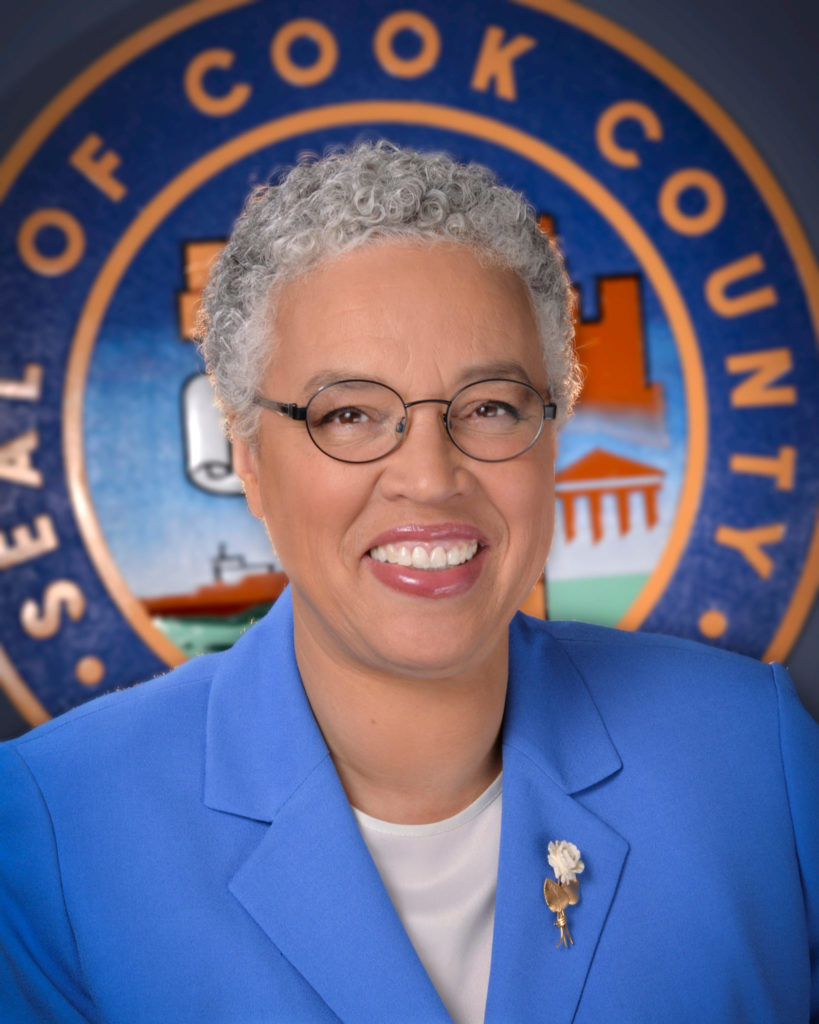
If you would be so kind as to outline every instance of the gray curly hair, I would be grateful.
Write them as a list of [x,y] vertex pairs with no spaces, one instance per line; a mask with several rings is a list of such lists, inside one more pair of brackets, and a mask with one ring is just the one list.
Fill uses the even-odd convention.
[[455,242],[468,245],[481,256],[514,270],[528,287],[542,343],[544,364],[559,422],[565,422],[580,389],[580,376],[574,352],[573,302],[562,256],[553,241],[539,228],[533,208],[520,193],[499,184],[492,171],[474,162],[464,166],[441,152],[417,152],[382,140],[332,152],[320,159],[304,157],[275,185],[265,185],[252,191],[213,269],[203,298],[198,331],[200,347],[218,402],[232,432],[252,443],[256,440],[260,410],[253,400],[274,350],[275,299],[279,288],[323,260],[371,240],[406,239]]

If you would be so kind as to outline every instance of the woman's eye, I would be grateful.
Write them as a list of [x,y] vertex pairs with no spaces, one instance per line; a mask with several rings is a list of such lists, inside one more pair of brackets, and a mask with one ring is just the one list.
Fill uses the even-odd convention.
[[498,402],[483,402],[476,405],[473,409],[471,414],[479,418],[493,418],[509,416],[514,419],[520,418],[517,411],[513,406],[506,403]]
[[321,425],[328,425],[332,424],[345,425],[356,425],[367,421],[367,415],[360,409],[353,407],[346,407],[332,411],[322,416]]

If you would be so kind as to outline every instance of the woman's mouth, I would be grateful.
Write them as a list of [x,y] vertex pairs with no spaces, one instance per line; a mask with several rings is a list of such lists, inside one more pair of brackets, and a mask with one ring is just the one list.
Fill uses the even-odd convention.
[[417,536],[402,537],[373,546],[366,553],[364,562],[379,582],[397,592],[416,597],[431,598],[455,597],[467,593],[477,581],[485,565],[487,546],[473,537],[439,535],[422,539]]
[[474,558],[479,548],[478,540],[432,544],[399,544],[389,543],[372,548],[368,553],[370,557],[378,562],[426,571],[431,570],[439,571],[461,565]]

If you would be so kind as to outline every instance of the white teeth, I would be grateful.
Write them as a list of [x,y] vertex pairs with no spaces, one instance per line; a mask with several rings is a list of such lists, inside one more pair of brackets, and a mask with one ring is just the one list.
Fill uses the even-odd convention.
[[434,569],[438,569],[446,567],[447,563],[447,554],[444,548],[440,546],[436,546],[433,550],[430,559],[430,567]]
[[412,567],[419,569],[430,569],[430,560],[429,555],[425,548],[419,546],[413,547],[412,556]]
[[460,565],[474,557],[479,546],[477,541],[468,541],[448,547],[437,545],[430,550],[420,545],[411,548],[407,545],[386,544],[371,549],[370,554],[374,560],[424,570],[435,570]]

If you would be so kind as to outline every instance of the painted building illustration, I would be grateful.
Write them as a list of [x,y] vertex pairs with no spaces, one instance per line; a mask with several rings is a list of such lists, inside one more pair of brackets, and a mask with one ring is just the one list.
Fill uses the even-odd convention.
[[600,278],[597,283],[599,318],[591,320],[578,320],[576,324],[576,341],[578,356],[585,373],[585,383],[579,406],[596,406],[613,413],[640,414],[659,418],[663,411],[663,397],[660,384],[649,381],[646,367],[641,302],[641,281],[637,274]]
[[629,533],[633,526],[633,497],[638,496],[642,503],[644,528],[651,531],[658,523],[658,496],[665,474],[663,470],[601,449],[595,449],[555,474],[556,499],[561,506],[565,540],[571,543],[577,536],[577,505],[582,502],[588,506],[592,544],[600,542],[604,534],[603,502],[607,497],[615,500],[618,529],[620,536]]

